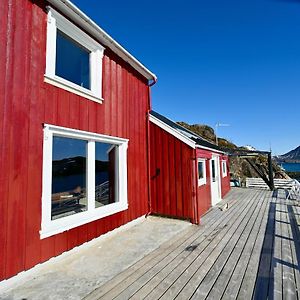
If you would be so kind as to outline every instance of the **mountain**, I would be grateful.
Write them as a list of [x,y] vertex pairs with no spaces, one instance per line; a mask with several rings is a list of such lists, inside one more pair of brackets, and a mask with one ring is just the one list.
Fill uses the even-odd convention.
[[300,146],[299,146],[293,150],[290,151],[285,154],[275,157],[278,162],[285,162],[296,163],[300,163]]

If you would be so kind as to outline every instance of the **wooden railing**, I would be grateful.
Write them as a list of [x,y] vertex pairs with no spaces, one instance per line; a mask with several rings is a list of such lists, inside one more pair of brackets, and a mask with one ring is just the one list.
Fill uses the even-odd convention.
[[[286,190],[287,199],[291,199],[292,197],[298,200],[300,200],[300,184],[297,180],[293,179],[274,179],[274,185],[275,189],[282,189]],[[265,189],[269,189],[268,185],[265,183],[263,179],[259,178],[247,178],[246,181],[246,187],[251,188]]]

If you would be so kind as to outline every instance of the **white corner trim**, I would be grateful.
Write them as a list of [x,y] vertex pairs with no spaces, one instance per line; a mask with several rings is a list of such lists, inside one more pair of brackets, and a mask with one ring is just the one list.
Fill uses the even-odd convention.
[[196,142],[195,142],[176,130],[170,126],[166,124],[154,116],[150,114],[149,117],[149,119],[151,122],[159,127],[172,135],[186,144],[194,149],[196,148]]
[[67,258],[75,254],[79,251],[92,247],[98,243],[112,237],[133,227],[145,221],[146,219],[144,215],[138,218],[131,221],[93,239],[73,248],[72,250],[66,251],[59,255],[51,258],[48,260],[35,266],[29,270],[23,271],[16,275],[8,279],[4,280],[0,282],[0,293],[9,292],[12,288],[16,288],[18,286],[22,284],[26,281],[32,280],[39,275],[42,269],[54,263],[58,263]]
[[57,76],[55,76],[52,78],[45,75],[44,78],[44,82],[55,86],[59,88],[61,88],[67,91],[75,94],[98,103],[101,104],[103,103],[104,99],[102,98],[95,97],[90,91],[64,79]]
[[132,67],[147,79],[157,81],[157,76],[150,71],[140,62],[134,57],[118,43],[109,35],[69,0],[47,0],[51,4],[64,14],[71,20],[78,25],[89,34],[97,40],[104,45],[108,47],[115,53],[125,61],[129,63]]

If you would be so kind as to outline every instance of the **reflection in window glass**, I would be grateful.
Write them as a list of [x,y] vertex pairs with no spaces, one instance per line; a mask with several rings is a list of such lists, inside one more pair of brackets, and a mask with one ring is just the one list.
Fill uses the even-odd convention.
[[116,163],[117,155],[116,157],[117,150],[117,146],[115,145],[97,142],[95,144],[95,172],[96,170],[95,179],[95,185],[96,183],[95,192],[95,208],[99,207],[116,202]]
[[215,164],[215,160],[213,159],[211,160],[212,172],[212,181],[215,182],[216,180],[216,175]]
[[52,203],[51,218],[52,220],[64,217],[85,211],[87,210],[86,185],[86,141],[62,137],[54,136],[53,141],[52,168]]
[[199,180],[203,178],[204,178],[204,163],[203,161],[199,161],[198,164],[198,178]]
[[89,58],[90,52],[86,49],[57,29],[56,54],[56,66],[55,73],[56,75],[72,82],[76,84],[85,88],[90,89],[90,69]]

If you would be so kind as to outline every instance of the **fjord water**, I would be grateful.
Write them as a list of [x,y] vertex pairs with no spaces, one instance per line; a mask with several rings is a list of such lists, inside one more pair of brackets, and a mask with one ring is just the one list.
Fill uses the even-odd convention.
[[286,170],[284,171],[291,172],[300,172],[300,163],[282,163],[282,167]]

